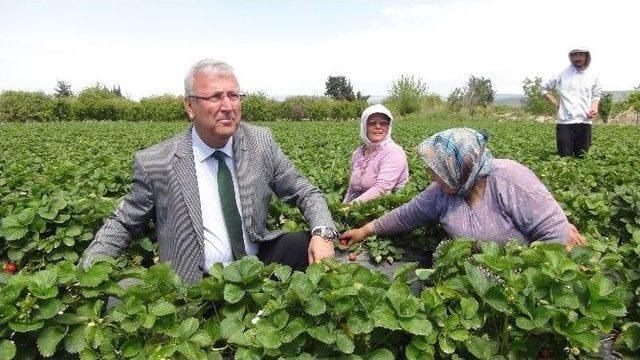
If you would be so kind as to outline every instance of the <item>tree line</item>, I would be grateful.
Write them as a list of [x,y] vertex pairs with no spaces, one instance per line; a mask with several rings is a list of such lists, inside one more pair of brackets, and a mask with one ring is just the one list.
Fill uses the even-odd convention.
[[[28,122],[67,121],[72,120],[157,121],[187,120],[181,96],[168,94],[142,98],[139,102],[127,99],[119,85],[108,86],[98,83],[75,94],[70,83],[61,80],[56,83],[53,94],[10,90],[0,93],[0,122]],[[344,120],[358,118],[368,103],[370,96],[355,90],[350,80],[345,75],[331,75],[326,79],[324,96],[292,96],[280,101],[274,99],[261,92],[249,94],[243,101],[243,118],[248,121],[301,120]],[[392,82],[383,103],[399,116],[429,111],[464,112],[472,116],[479,111],[486,113],[494,101],[496,93],[490,79],[472,74],[464,85],[453,90],[446,98],[429,91],[427,84],[418,76],[404,74]],[[523,80],[523,97],[521,109],[528,114],[553,116],[557,110],[541,95],[542,78],[534,77]],[[640,84],[625,100],[614,102],[611,93],[603,93],[600,105],[600,116],[604,120],[630,108],[640,112]]]

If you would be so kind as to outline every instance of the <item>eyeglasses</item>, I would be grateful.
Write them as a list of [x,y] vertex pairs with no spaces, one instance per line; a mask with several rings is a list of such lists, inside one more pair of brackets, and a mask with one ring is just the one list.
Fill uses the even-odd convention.
[[210,103],[217,104],[221,103],[225,96],[231,103],[238,103],[247,95],[243,93],[229,92],[225,93],[221,92],[222,93],[214,93],[213,95],[205,97],[206,96],[189,95],[189,97],[210,102]]
[[375,120],[369,121],[368,119],[367,124],[369,126],[388,126],[390,122],[386,120]]

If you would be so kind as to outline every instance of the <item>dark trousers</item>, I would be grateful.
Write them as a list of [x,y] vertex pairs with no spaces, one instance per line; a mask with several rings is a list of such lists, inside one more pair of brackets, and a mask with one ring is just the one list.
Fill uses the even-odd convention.
[[588,152],[591,142],[591,124],[557,124],[556,129],[556,139],[558,155],[562,157],[571,156],[582,158],[586,152]]
[[275,262],[281,264],[290,266],[294,270],[304,270],[308,265],[308,248],[310,240],[310,236],[309,232],[298,232],[294,233],[286,233],[271,241],[260,243],[257,256],[264,264]]

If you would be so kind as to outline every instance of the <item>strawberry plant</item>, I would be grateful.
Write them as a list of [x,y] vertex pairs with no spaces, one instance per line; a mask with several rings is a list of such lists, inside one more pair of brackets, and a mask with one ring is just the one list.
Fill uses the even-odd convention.
[[[0,358],[187,358],[411,358],[534,358],[540,354],[563,358],[594,356],[601,334],[609,334],[618,352],[633,357],[640,347],[639,203],[640,159],[637,155],[640,131],[630,127],[598,126],[591,150],[583,160],[556,157],[554,127],[525,121],[504,123],[497,119],[449,120],[450,114],[437,112],[427,116],[409,116],[394,125],[393,139],[407,151],[411,177],[406,187],[366,203],[343,206],[342,201],[349,179],[349,158],[359,142],[357,122],[267,122],[283,150],[301,172],[322,190],[340,231],[365,224],[409,200],[429,185],[429,178],[413,147],[432,133],[459,125],[487,129],[491,136],[489,145],[496,157],[512,158],[530,167],[554,195],[570,219],[588,239],[588,246],[576,248],[569,254],[550,243],[527,248],[513,243],[503,247],[463,240],[444,243],[438,248],[433,269],[417,269],[400,264],[392,281],[353,262],[343,264],[330,261],[298,273],[248,257],[225,268],[215,266],[208,277],[196,284],[182,284],[166,264],[157,263],[153,224],[119,259],[99,263],[84,271],[77,266],[83,250],[130,186],[132,153],[185,130],[185,122],[2,124],[0,135],[0,265]],[[370,240],[349,250],[381,263],[400,260],[403,249],[434,251],[446,236],[438,224],[428,224],[410,233]],[[308,230],[304,217],[294,206],[273,201],[267,227],[289,231]],[[116,284],[125,279],[137,279],[125,290]],[[121,299],[114,306],[112,297]]]
[[419,269],[416,274],[429,286],[423,290],[421,296],[440,333],[438,340],[438,350],[444,357],[454,353],[471,355],[481,359],[497,356],[512,358],[535,358],[540,350],[548,347],[563,350],[562,357],[571,358],[580,353],[597,353],[600,343],[599,334],[611,332],[617,318],[625,316],[625,289],[603,274],[597,266],[589,261],[595,253],[594,249],[580,248],[569,255],[561,244],[537,244],[528,248],[516,242],[502,246],[489,242],[457,241],[442,244],[435,255],[433,269]]

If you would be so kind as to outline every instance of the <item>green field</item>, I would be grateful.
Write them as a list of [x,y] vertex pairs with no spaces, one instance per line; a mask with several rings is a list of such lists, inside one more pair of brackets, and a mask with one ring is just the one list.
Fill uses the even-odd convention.
[[[597,352],[600,334],[615,333],[617,350],[631,354],[640,348],[640,213],[640,129],[633,127],[595,126],[592,150],[583,160],[555,156],[555,127],[532,122],[489,119],[460,122],[429,115],[396,121],[391,135],[408,153],[411,180],[403,190],[344,212],[340,205],[348,184],[350,155],[359,143],[358,122],[265,122],[295,166],[324,192],[340,230],[361,225],[410,199],[428,185],[428,176],[413,148],[435,132],[452,127],[466,126],[489,131],[489,146],[496,158],[512,158],[530,167],[548,187],[572,221],[588,239],[589,244],[568,254],[559,246],[545,245],[526,248],[513,244],[504,247],[461,240],[441,246],[433,270],[401,267],[394,282],[355,264],[312,265],[306,273],[293,273],[281,266],[264,266],[251,257],[213,271],[212,276],[195,285],[180,284],[165,265],[144,269],[154,264],[153,230],[133,244],[127,255],[115,262],[101,262],[86,272],[75,266],[83,249],[129,187],[133,153],[187,129],[188,123],[113,122],[1,123],[0,226],[0,263],[16,262],[20,271],[17,275],[0,274],[0,358],[29,358],[37,355],[76,358],[287,358],[321,357],[332,358],[475,358],[486,359],[535,357],[541,347],[549,347],[559,359]],[[376,239],[360,251],[394,256],[395,249],[412,247],[432,250],[444,237],[435,224],[394,239]],[[298,210],[273,201],[269,226],[290,230],[306,228]],[[145,285],[122,291],[113,282],[125,277],[140,277]],[[109,293],[125,299],[122,304],[106,312],[103,301]],[[418,283],[422,289],[412,293]]]

